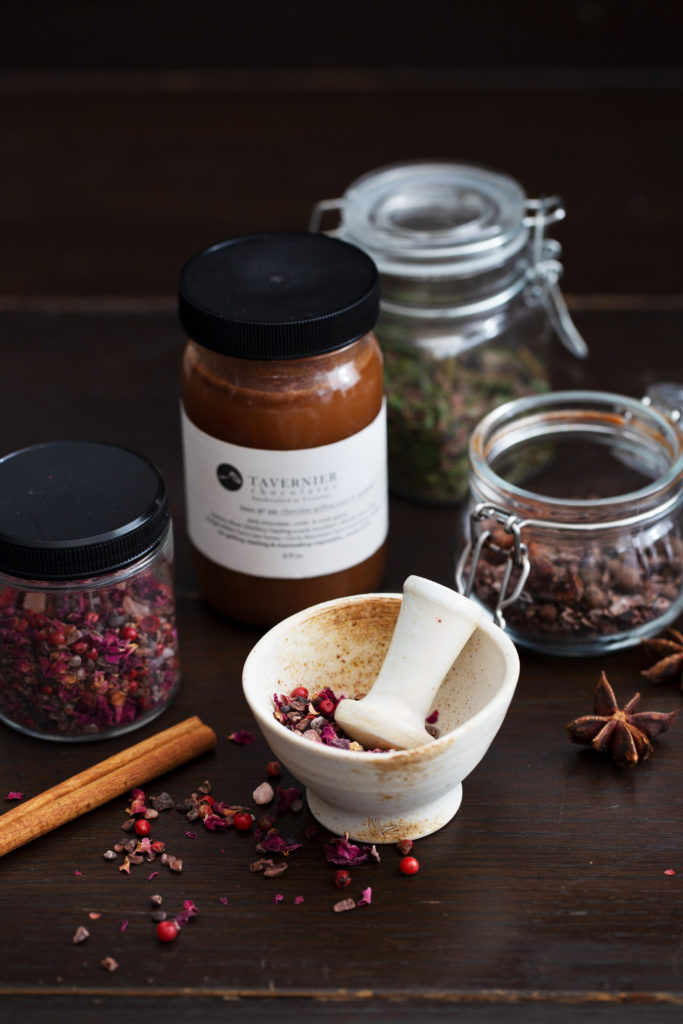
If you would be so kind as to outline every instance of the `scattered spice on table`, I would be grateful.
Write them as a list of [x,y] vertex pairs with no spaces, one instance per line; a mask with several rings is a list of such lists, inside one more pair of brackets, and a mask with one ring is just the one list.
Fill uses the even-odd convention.
[[[190,796],[177,804],[168,793],[148,797],[140,788],[132,789],[127,810],[129,822],[145,821],[151,807],[157,818],[163,810],[175,809],[191,820],[203,823],[208,831],[223,831],[234,826],[238,812],[247,815],[251,824],[255,825],[254,840],[256,851],[264,855],[249,864],[249,870],[268,879],[281,877],[289,870],[288,856],[303,846],[299,840],[279,832],[284,815],[300,812],[304,805],[303,793],[295,786],[280,786],[276,795],[270,786],[270,796],[271,812],[264,811],[257,817],[245,808],[228,804],[214,798],[210,781],[204,780]],[[157,858],[172,870],[182,871],[182,861],[166,851],[164,842],[154,840],[151,834],[142,836],[136,834],[134,828],[123,830],[134,833],[127,839],[116,844],[103,855],[106,860],[122,860],[118,869],[128,875],[136,864],[153,861]],[[323,844],[323,854],[327,862],[342,867],[335,872],[335,883],[344,888],[352,881],[347,867],[365,865],[380,862],[380,855],[374,844],[352,842],[346,833],[343,837],[333,837]],[[180,931],[198,911],[192,900],[186,900],[180,913],[173,918],[162,907],[162,896],[157,893],[149,897],[152,908],[150,916],[155,925],[158,940],[165,943],[175,941]],[[357,899],[348,898],[337,903],[333,909],[338,912],[372,904],[373,891],[371,886],[366,886]],[[306,841],[314,838],[320,830],[317,825],[310,825],[305,832]],[[272,898],[273,906],[286,901],[285,893],[277,892]],[[305,896],[298,894],[291,899],[294,906],[302,905]],[[412,849],[411,840],[402,840],[396,848]],[[118,964],[112,960],[112,966],[101,965],[108,970],[118,970]],[[128,921],[124,918],[120,927],[121,932],[127,931]],[[147,875],[150,881],[160,873],[156,870]],[[228,897],[218,897],[221,904],[228,905]],[[198,838],[197,832],[185,831],[185,835]],[[93,920],[101,915],[91,914]]]
[[683,633],[671,627],[663,637],[642,640],[642,645],[647,654],[654,660],[654,664],[648,669],[642,671],[641,674],[653,683],[660,683],[671,680],[678,681],[683,690]]
[[621,710],[618,705],[614,692],[603,670],[594,695],[594,713],[576,719],[567,725],[567,732],[572,742],[591,745],[598,753],[608,753],[619,767],[630,767],[648,758],[653,750],[652,740],[671,726],[677,715],[677,709],[669,713],[655,712],[634,712],[641,698],[637,692]]
[[0,709],[9,720],[33,732],[70,735],[96,734],[129,725],[167,702],[178,681],[177,640],[172,587],[151,570],[110,587],[88,591],[24,591],[9,587],[0,590],[0,670],[5,684],[0,692]]

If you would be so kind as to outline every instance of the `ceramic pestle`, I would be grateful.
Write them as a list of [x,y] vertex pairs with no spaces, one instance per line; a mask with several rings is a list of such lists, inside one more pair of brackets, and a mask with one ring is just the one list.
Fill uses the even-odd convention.
[[359,700],[343,699],[336,708],[335,720],[346,733],[367,748],[412,748],[433,741],[425,726],[425,719],[438,689],[451,666],[477,626],[487,614],[477,604],[446,587],[418,576],[410,576],[404,583],[402,601],[394,632],[381,669],[369,693]]

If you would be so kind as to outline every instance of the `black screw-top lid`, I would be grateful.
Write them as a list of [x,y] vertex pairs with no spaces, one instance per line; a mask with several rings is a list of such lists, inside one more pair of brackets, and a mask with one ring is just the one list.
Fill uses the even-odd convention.
[[193,256],[182,269],[179,282],[179,318],[188,336],[204,347],[223,354],[252,359],[279,359],[298,358],[335,350],[365,335],[375,324],[379,314],[379,278],[374,262],[359,248],[325,235],[302,232],[278,232],[241,237],[219,243]]
[[52,581],[85,579],[122,569],[151,552],[164,535],[170,518],[169,504],[164,480],[154,465],[142,456],[117,446],[80,441],[56,441],[22,449],[0,459],[0,572],[25,579]]

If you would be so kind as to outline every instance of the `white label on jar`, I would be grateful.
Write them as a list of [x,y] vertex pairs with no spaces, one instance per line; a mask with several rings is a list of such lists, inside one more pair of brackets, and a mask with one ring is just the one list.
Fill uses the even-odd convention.
[[306,449],[276,451],[245,447],[218,440],[197,428],[182,408],[182,420],[188,530],[191,541],[202,554],[223,567],[251,575],[272,578],[306,578],[343,571],[371,557],[385,541],[388,527],[386,420],[384,405],[375,420],[363,430],[339,442]]

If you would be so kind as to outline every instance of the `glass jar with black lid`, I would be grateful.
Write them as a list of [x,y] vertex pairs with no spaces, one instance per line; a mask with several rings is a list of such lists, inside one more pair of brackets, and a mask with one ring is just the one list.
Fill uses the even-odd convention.
[[0,459],[0,720],[22,732],[45,739],[81,741],[104,738],[132,730],[162,713],[180,683],[173,582],[173,536],[166,484],[156,467],[144,457],[118,446],[78,441],[57,441],[22,449]]

